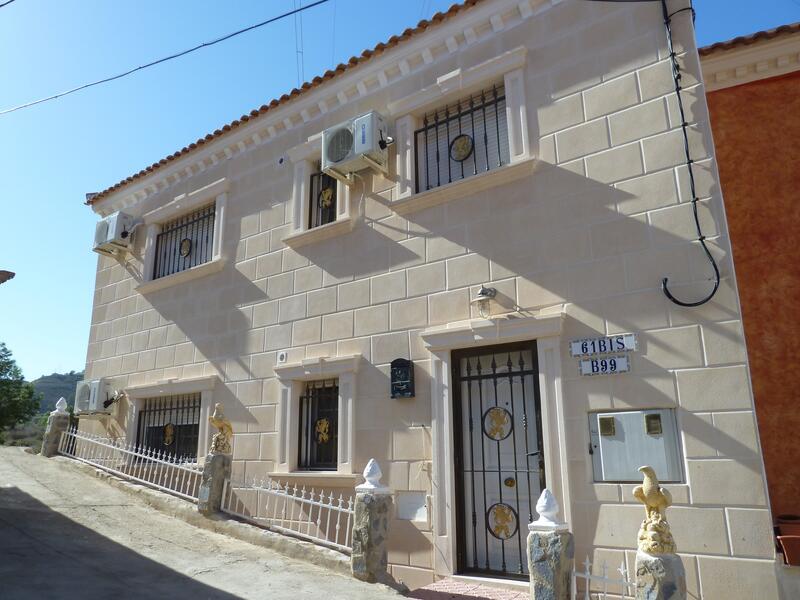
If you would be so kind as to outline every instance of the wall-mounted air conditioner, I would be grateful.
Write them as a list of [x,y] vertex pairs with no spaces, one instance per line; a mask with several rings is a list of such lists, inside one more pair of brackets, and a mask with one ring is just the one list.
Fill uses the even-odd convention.
[[93,250],[99,253],[109,255],[115,255],[121,251],[126,251],[130,248],[131,236],[136,220],[133,216],[120,212],[116,212],[104,218],[96,224],[95,236],[94,241]]
[[78,382],[76,387],[75,404],[74,410],[75,415],[83,417],[94,416],[111,415],[113,404],[106,406],[104,404],[111,399],[108,382],[102,378],[101,379],[82,381]]
[[327,174],[346,183],[352,182],[351,174],[368,168],[384,173],[388,172],[388,153],[387,146],[390,141],[386,124],[382,116],[374,110],[366,114],[344,122],[323,131],[322,138],[322,170]]

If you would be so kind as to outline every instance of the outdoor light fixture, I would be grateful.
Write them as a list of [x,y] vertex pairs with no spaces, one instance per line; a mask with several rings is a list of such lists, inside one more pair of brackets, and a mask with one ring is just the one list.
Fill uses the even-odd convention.
[[479,313],[482,318],[488,318],[490,314],[490,304],[493,299],[495,299],[497,292],[495,288],[488,288],[483,285],[482,284],[475,297],[471,300],[470,304],[477,305]]

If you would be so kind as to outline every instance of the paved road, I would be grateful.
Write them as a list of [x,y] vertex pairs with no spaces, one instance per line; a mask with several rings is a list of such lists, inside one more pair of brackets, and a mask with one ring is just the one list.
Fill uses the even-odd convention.
[[396,600],[401,597],[383,587],[366,584],[247,543],[198,528],[149,508],[139,499],[85,473],[61,466],[56,461],[25,453],[20,448],[0,447],[0,599],[62,600],[180,599],[251,599]]

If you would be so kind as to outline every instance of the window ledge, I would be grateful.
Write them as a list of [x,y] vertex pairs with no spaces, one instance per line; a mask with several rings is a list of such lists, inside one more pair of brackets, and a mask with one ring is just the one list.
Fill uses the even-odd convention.
[[526,158],[515,163],[508,165],[412,195],[392,202],[391,207],[399,216],[426,209],[461,197],[472,195],[495,186],[511,182],[534,173],[537,159],[533,158]]
[[225,263],[225,259],[221,256],[210,261],[183,271],[159,278],[141,283],[135,288],[139,293],[146,294],[180,284],[221,271]]
[[349,217],[345,217],[328,224],[291,234],[281,240],[288,246],[294,248],[325,240],[348,232],[352,230],[354,225],[354,220]]
[[275,481],[291,483],[301,483],[307,486],[312,485],[318,487],[324,486],[337,487],[355,487],[363,478],[356,474],[352,474],[329,471],[296,471],[292,472],[271,472],[267,475]]

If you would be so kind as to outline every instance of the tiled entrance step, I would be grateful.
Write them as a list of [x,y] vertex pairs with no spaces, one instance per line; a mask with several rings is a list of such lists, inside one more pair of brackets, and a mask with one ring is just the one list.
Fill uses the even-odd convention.
[[528,600],[530,592],[495,588],[473,582],[447,578],[418,589],[411,593],[410,597],[420,600]]

